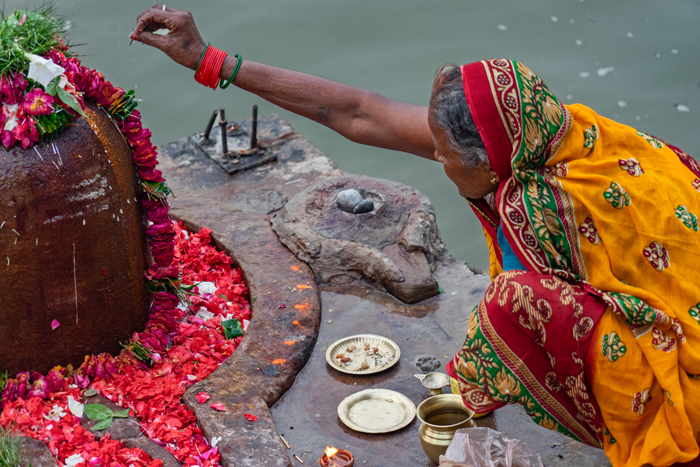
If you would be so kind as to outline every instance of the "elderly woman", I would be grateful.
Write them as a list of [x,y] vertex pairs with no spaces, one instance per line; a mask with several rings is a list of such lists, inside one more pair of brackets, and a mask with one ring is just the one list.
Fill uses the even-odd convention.
[[[465,405],[481,414],[511,403],[520,403],[536,423],[590,445],[602,447],[614,466],[665,466],[697,458],[700,417],[700,288],[695,279],[700,257],[700,167],[689,155],[664,141],[605,118],[583,105],[563,106],[536,74],[520,63],[507,60],[487,60],[459,67],[445,65],[438,70],[429,108],[395,102],[371,92],[207,50],[189,13],[158,5],[140,15],[132,38],[160,49],[183,66],[197,70],[198,81],[211,85],[226,80],[275,104],[327,126],[355,142],[402,151],[438,161],[480,218],[490,251],[492,284],[470,317],[466,343],[447,369],[459,381]],[[151,33],[160,27],[170,30],[165,37]]]

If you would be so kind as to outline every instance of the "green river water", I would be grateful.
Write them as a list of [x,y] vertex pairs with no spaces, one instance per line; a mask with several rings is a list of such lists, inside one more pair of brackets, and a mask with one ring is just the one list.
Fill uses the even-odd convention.
[[[485,58],[503,57],[520,60],[540,75],[564,104],[584,103],[604,115],[671,142],[695,156],[700,155],[700,132],[698,128],[700,108],[700,3],[696,0],[480,0],[417,1],[413,0],[295,0],[195,1],[173,0],[167,5],[192,11],[204,39],[232,54],[241,53],[243,58],[309,73],[378,92],[393,99],[427,106],[434,71],[445,62],[461,64]],[[324,127],[294,115],[238,89],[212,91],[193,82],[193,73],[175,64],[161,52],[128,40],[137,14],[151,6],[153,1],[57,0],[58,10],[70,18],[73,43],[86,43],[77,49],[86,65],[102,71],[115,85],[136,90],[145,125],[152,130],[154,143],[159,145],[202,130],[213,108],[226,107],[228,120],[249,117],[251,106],[258,103],[261,113],[279,113],[346,171],[399,181],[416,187],[433,200],[442,236],[453,255],[477,268],[487,269],[488,255],[479,223],[437,162],[426,161],[410,155],[356,145]],[[31,8],[41,3],[6,1],[5,10]]]

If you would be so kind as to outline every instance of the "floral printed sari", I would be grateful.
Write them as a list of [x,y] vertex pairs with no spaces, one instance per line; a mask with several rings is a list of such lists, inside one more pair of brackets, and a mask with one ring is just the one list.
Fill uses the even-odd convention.
[[[509,403],[521,403],[535,422],[585,443],[603,448],[614,466],[665,466],[698,458],[700,423],[700,290],[697,271],[700,260],[700,166],[687,154],[663,141],[600,116],[583,105],[563,106],[536,75],[519,62],[497,59],[462,66],[465,93],[475,122],[486,147],[490,164],[501,180],[494,202],[470,200],[482,223],[492,255],[491,275],[494,280],[481,303],[472,313],[465,345],[448,366],[448,372],[459,381],[464,403],[480,414]],[[499,226],[526,271],[503,271],[496,233]]]

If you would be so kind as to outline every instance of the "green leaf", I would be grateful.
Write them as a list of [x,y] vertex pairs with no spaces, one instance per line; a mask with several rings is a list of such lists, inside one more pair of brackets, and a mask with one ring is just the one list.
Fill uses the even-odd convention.
[[74,96],[64,89],[59,87],[56,88],[59,99],[74,110],[80,115],[85,118],[87,118],[81,107],[79,103]]
[[116,411],[118,412],[113,412],[113,417],[118,418],[127,418],[129,415],[129,409],[124,409],[126,410]]
[[224,321],[221,323],[224,329],[225,339],[232,339],[243,335],[243,332],[240,321],[236,318],[230,320]]
[[112,417],[109,417],[102,420],[96,424],[92,427],[92,431],[96,431],[103,430],[112,425],[113,419]]
[[256,297],[254,296],[251,297],[251,301],[250,305],[252,306],[254,303],[256,299]]
[[55,78],[47,85],[45,90],[48,95],[55,96],[57,93],[58,85],[59,79],[60,81],[60,76]]
[[219,297],[223,299],[228,301],[228,297],[224,294],[222,293],[218,295],[220,296]]
[[84,409],[84,413],[89,419],[94,420],[102,420],[113,417],[113,411],[104,405],[98,403],[94,403],[85,405]]
[[436,280],[436,284],[438,287],[438,292],[439,294],[443,294],[445,293],[444,289],[440,286],[438,282]]

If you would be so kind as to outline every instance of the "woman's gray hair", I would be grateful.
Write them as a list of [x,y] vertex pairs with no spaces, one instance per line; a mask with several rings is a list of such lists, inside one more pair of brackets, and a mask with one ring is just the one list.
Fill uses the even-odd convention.
[[460,67],[452,64],[447,64],[440,67],[437,71],[432,93],[431,102],[434,120],[438,127],[445,131],[449,147],[458,153],[466,167],[475,167],[489,164],[488,156],[483,142],[474,123],[465,95]]

